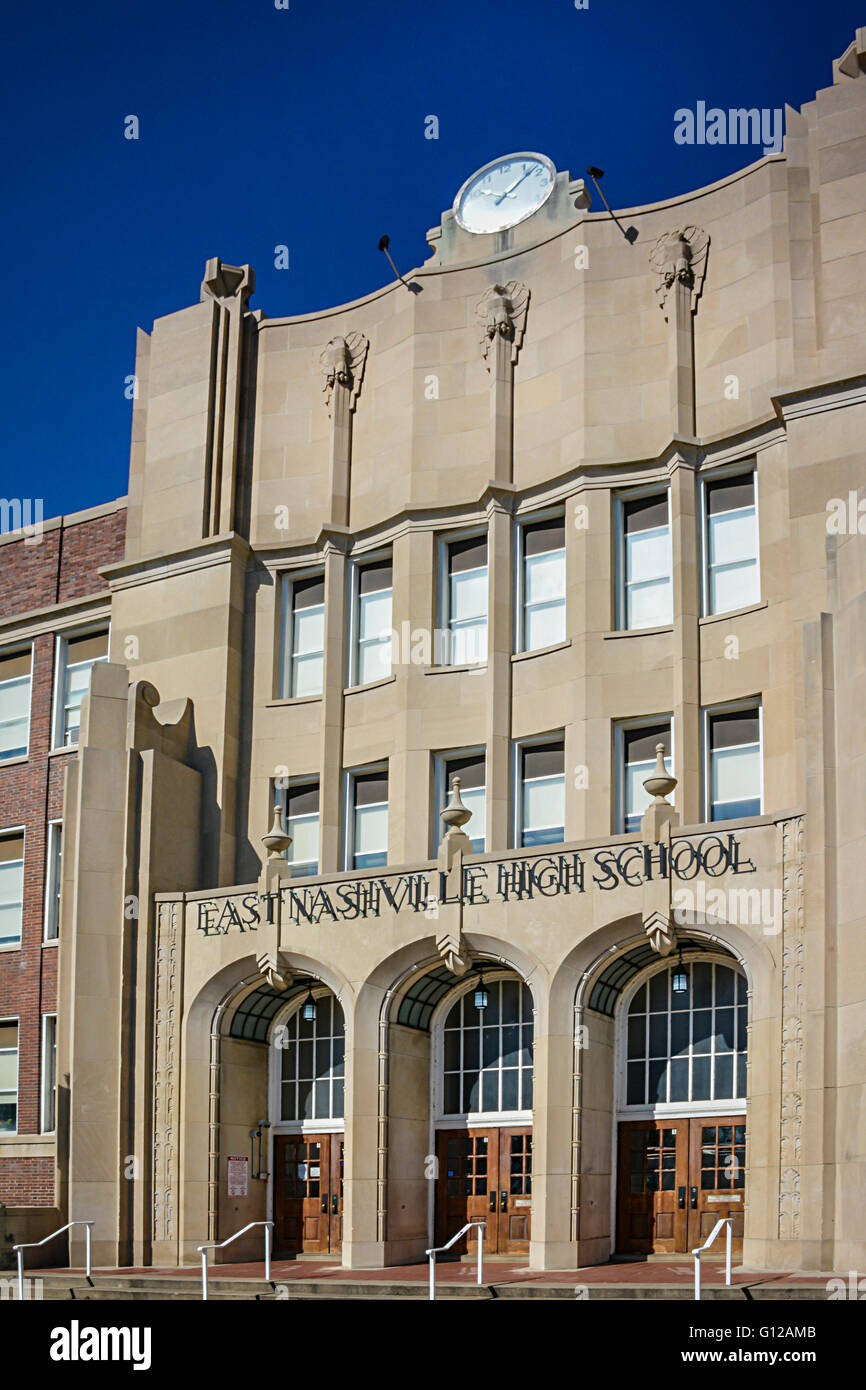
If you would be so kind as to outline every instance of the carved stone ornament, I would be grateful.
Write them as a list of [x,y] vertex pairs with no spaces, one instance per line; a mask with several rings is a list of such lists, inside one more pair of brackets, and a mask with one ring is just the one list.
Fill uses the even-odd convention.
[[530,291],[524,283],[511,281],[504,285],[494,284],[482,295],[476,306],[476,315],[483,329],[481,340],[482,354],[489,371],[491,367],[490,354],[498,338],[511,344],[510,361],[515,364],[523,341]]
[[691,308],[695,308],[703,286],[709,242],[709,235],[702,229],[692,224],[663,233],[655,243],[649,257],[650,266],[657,278],[656,293],[659,306],[668,318],[666,303],[672,288],[679,283],[691,291]]
[[293,975],[291,970],[287,968],[281,960],[278,952],[274,950],[268,950],[257,956],[256,964],[259,972],[267,983],[274,989],[280,991],[286,990],[293,981]]
[[348,402],[350,410],[354,409],[361,387],[369,342],[363,333],[354,331],[345,336],[336,336],[331,339],[321,353],[319,359],[323,380],[323,389],[326,406],[330,414],[335,388],[342,387],[348,394]]
[[466,973],[468,966],[468,957],[465,943],[461,931],[449,930],[436,939],[436,949],[446,967],[455,975],[459,977]]
[[656,910],[644,918],[643,925],[645,932],[654,951],[661,956],[667,956],[673,950],[675,942],[675,931],[670,919],[663,913]]

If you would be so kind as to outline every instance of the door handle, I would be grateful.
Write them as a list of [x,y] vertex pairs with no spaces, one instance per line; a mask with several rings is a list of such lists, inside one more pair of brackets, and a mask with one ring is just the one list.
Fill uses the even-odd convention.
[[678,1187],[678,1209],[685,1209],[686,1203],[686,1189],[684,1185]]
[[691,1202],[690,1200],[691,1209],[696,1211],[698,1203],[698,1190],[697,1186],[692,1186],[690,1189]]
[[496,1211],[496,1192],[492,1190],[489,1193],[489,1211],[492,1213]]
[[507,1210],[507,1194],[506,1190],[501,1190],[500,1195],[500,1212],[505,1213]]
[[333,1216],[338,1214],[338,1195],[336,1192],[331,1195],[332,1211]]
[[328,1208],[328,1194],[323,1194],[321,1200],[321,1209],[322,1213],[327,1214]]

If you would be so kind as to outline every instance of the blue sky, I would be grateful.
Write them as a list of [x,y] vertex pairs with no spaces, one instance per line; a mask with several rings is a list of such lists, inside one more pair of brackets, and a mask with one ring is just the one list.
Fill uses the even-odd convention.
[[[196,300],[206,258],[253,265],[258,283],[252,303],[272,317],[311,310],[361,296],[393,278],[376,242],[384,231],[403,274],[430,254],[424,236],[473,169],[512,149],[540,150],[577,176],[592,162],[604,168],[606,196],[615,208],[662,199],[715,180],[760,156],[758,148],[677,145],[672,138],[677,107],[798,107],[831,81],[831,67],[866,16],[856,1],[729,0],[723,4],[591,0],[583,11],[570,0],[430,0],[425,4],[347,0],[291,0],[287,11],[270,0],[150,0],[146,3],[48,3],[6,9],[0,90],[2,254],[7,270],[0,495],[43,497],[45,517],[97,504],[126,491],[131,407],[123,381],[134,368],[135,328]],[[275,269],[274,247],[289,246],[290,269]],[[124,139],[124,117],[139,117],[139,140]],[[439,117],[439,140],[424,139],[425,116]]]

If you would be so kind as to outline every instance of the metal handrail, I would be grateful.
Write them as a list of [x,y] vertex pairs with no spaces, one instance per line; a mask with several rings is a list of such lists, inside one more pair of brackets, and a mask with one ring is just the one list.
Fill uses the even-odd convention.
[[24,1301],[23,1250],[27,1248],[36,1248],[46,1243],[74,1226],[83,1225],[86,1229],[86,1276],[89,1281],[91,1277],[91,1256],[92,1226],[96,1223],[92,1220],[75,1220],[51,1233],[39,1242],[22,1243],[13,1245],[13,1251],[17,1252],[18,1270],[18,1301]]
[[274,1221],[255,1221],[248,1224],[243,1228],[222,1242],[213,1242],[196,1247],[202,1258],[202,1300],[208,1300],[208,1256],[207,1252],[211,1249],[221,1249],[228,1245],[252,1228],[259,1226],[265,1226],[265,1280],[270,1283],[271,1273],[271,1233],[274,1225]]
[[483,1281],[483,1232],[487,1226],[485,1221],[472,1221],[465,1224],[445,1245],[428,1249],[426,1253],[429,1258],[429,1297],[431,1301],[435,1300],[435,1260],[436,1254],[447,1250],[457,1242],[464,1233],[474,1227],[478,1227],[477,1274],[477,1284],[481,1285]]
[[708,1238],[703,1245],[692,1250],[695,1260],[694,1284],[695,1290],[695,1300],[701,1301],[701,1255],[714,1241],[722,1226],[726,1226],[726,1285],[731,1286],[732,1225],[732,1218],[726,1217],[718,1220]]

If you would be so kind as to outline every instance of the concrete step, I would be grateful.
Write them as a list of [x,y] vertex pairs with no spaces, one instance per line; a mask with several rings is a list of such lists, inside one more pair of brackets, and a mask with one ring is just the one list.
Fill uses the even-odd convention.
[[[211,1277],[209,1281],[209,1301],[295,1301],[396,1300],[427,1301],[428,1284],[418,1281],[296,1278],[267,1285],[264,1280]],[[599,1283],[580,1285],[577,1273],[572,1281],[559,1283],[527,1282],[491,1282],[482,1285],[436,1281],[437,1300],[473,1300],[528,1301],[551,1300],[584,1301],[577,1291],[586,1289],[589,1301],[693,1301],[692,1280],[674,1284],[648,1283]],[[43,1301],[201,1301],[201,1279],[187,1276],[95,1274],[90,1285],[82,1275],[59,1272],[41,1276]],[[746,1285],[705,1284],[701,1294],[705,1301],[793,1301],[826,1299],[825,1281],[782,1286],[776,1281]]]

